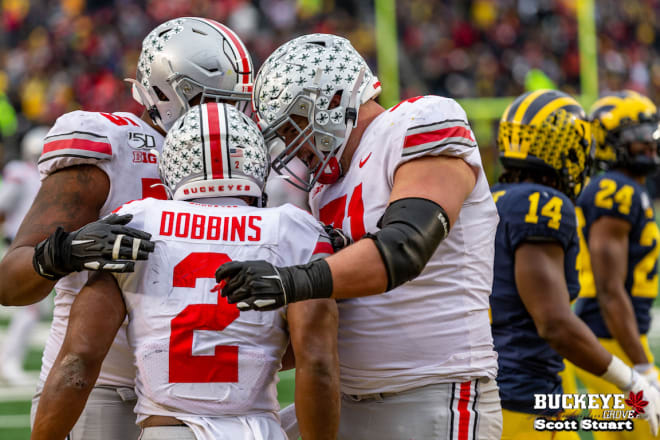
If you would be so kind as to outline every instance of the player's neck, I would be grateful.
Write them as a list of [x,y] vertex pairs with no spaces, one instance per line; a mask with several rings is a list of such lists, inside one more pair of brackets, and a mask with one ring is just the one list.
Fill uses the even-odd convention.
[[640,175],[632,173],[630,170],[623,168],[618,168],[615,170],[623,174],[632,179],[642,186],[645,185],[646,180],[646,176],[644,175]]
[[189,200],[195,203],[208,205],[227,206],[248,206],[247,202],[241,198],[237,197],[209,197],[205,198],[201,198]]
[[379,104],[373,100],[370,100],[360,106],[358,122],[357,126],[352,130],[348,140],[347,145],[341,159],[343,169],[346,170],[348,169],[355,151],[359,145],[363,134],[366,129],[376,117],[386,110]]

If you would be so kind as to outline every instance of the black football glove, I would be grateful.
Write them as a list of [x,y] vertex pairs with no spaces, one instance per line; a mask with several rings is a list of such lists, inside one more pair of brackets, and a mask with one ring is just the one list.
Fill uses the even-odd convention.
[[235,304],[240,311],[253,310],[264,311],[273,310],[290,303],[309,299],[330,297],[332,293],[332,276],[327,262],[321,259],[305,265],[282,267],[276,267],[264,260],[243,262],[237,261],[228,262],[219,267],[216,273],[216,282],[221,283],[224,279],[226,283],[222,289],[221,295],[226,298],[230,304]]
[[154,243],[150,241],[151,234],[125,226],[133,217],[129,214],[120,216],[115,213],[100,220],[90,223],[71,233],[65,232],[62,227],[58,227],[50,237],[36,245],[33,260],[33,265],[36,272],[43,277],[54,281],[72,272],[86,270],[117,272],[133,272],[135,260],[146,260],[149,253],[154,251]]
[[334,228],[330,225],[324,225],[324,230],[329,237],[331,242],[334,252],[337,252],[353,243],[353,241],[343,230],[338,228]]

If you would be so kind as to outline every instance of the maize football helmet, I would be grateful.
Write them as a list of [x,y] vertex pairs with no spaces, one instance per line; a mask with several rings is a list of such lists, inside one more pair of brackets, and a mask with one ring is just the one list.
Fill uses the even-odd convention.
[[263,138],[256,124],[234,106],[224,103],[208,103],[194,107],[176,122],[167,134],[159,161],[159,171],[161,179],[169,190],[172,199],[181,200],[212,197],[239,196],[253,196],[262,204],[263,190],[269,169],[268,156]]
[[[347,39],[330,34],[311,34],[296,38],[279,47],[265,62],[257,74],[253,96],[253,109],[268,144],[278,135],[278,130],[294,127],[297,136],[280,151],[271,152],[273,169],[278,173],[291,175],[289,182],[306,191],[310,191],[317,180],[322,183],[333,183],[343,174],[339,162],[352,128],[356,125],[360,105],[377,96],[381,91],[379,79],[373,75],[363,57],[355,50]],[[309,145],[318,159],[318,165],[303,174],[286,167],[305,145]],[[292,114],[306,119],[306,125],[296,123]],[[336,96],[336,105],[331,104]]]
[[646,175],[656,170],[660,164],[657,152],[654,158],[643,155],[631,155],[629,147],[632,142],[651,143],[660,146],[660,119],[656,107],[650,99],[634,91],[624,91],[615,93],[602,97],[593,104],[590,112],[596,144],[596,164],[601,169],[607,169],[613,167],[627,168],[635,174]]
[[143,41],[142,51],[139,57],[136,80],[129,80],[133,85],[133,98],[146,107],[152,120],[164,130],[168,131],[172,124],[190,108],[190,101],[200,96],[198,103],[203,103],[210,99],[220,102],[242,102],[247,107],[251,97],[253,74],[252,61],[243,43],[233,31],[218,22],[209,19],[193,17],[184,17],[167,21],[151,31]]
[[514,100],[506,109],[500,121],[497,141],[502,165],[507,169],[520,168],[556,176],[559,190],[573,198],[577,196],[581,190],[593,155],[593,144],[590,124],[583,109],[576,100],[563,92],[552,90],[538,90],[523,94]]

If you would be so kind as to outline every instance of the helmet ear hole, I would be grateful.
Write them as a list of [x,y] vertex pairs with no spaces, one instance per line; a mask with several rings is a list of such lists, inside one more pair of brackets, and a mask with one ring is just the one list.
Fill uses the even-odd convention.
[[158,86],[153,86],[153,89],[160,101],[167,102],[170,100]]
[[343,90],[338,90],[334,95],[329,104],[328,109],[329,110],[330,110],[339,106],[341,102],[341,99],[343,94]]

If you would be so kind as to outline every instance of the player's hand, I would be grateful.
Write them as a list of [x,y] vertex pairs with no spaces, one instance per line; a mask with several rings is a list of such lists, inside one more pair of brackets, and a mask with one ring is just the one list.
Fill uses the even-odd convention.
[[324,225],[324,229],[326,233],[329,236],[334,252],[337,252],[353,243],[353,241],[342,229],[338,228],[334,228],[330,225]]
[[648,363],[646,364],[638,364],[634,365],[633,369],[640,374],[653,386],[660,391],[660,383],[657,370],[656,370],[654,365]]
[[640,413],[640,417],[646,419],[650,426],[651,432],[653,436],[657,436],[660,423],[660,393],[646,378],[633,370],[632,383],[629,391],[636,395],[641,392],[642,399],[648,403],[643,408],[643,413]]
[[38,274],[50,280],[56,280],[72,272],[86,270],[117,272],[133,272],[135,261],[147,259],[150,252],[154,251],[154,243],[150,241],[151,234],[129,227],[125,226],[132,218],[131,214],[122,215],[112,214],[102,219],[90,223],[71,233],[67,233],[60,227],[48,238],[36,245],[33,261],[33,266]]
[[263,260],[242,262],[236,261],[228,262],[219,267],[216,273],[216,281],[220,284],[223,280],[227,283],[222,289],[221,295],[226,298],[230,304],[235,304],[240,311],[252,310],[265,311],[276,309],[289,303],[314,298],[328,298],[332,292],[332,280],[328,264],[323,260],[318,260],[306,265],[283,267],[277,267]]

